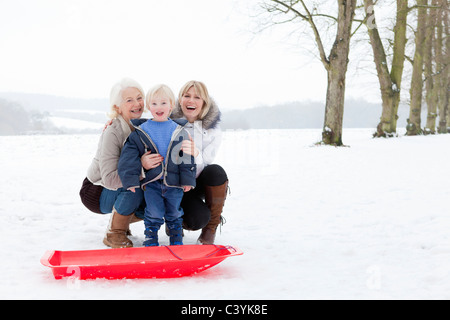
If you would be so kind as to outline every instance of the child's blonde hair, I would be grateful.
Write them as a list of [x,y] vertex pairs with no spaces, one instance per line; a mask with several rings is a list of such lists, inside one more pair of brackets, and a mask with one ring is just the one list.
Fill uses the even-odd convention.
[[173,92],[167,85],[163,84],[158,84],[150,89],[147,94],[146,97],[146,102],[147,108],[150,108],[150,103],[153,98],[158,96],[167,98],[170,102],[171,107],[172,109],[175,105],[175,96]]

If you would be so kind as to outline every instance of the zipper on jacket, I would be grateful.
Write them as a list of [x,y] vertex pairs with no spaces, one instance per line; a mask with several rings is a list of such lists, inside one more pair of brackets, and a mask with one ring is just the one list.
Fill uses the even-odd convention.
[[[134,127],[145,135],[158,154],[159,154],[159,150],[158,149],[148,134],[142,129],[140,127],[134,126]],[[143,187],[147,184],[156,181],[161,178],[162,175],[164,178],[164,166],[161,167],[163,168],[161,173],[153,179],[143,184],[142,187]],[[149,151],[149,147],[141,137],[139,137],[144,146],[145,149],[145,153]]]
[[[184,128],[179,125],[177,125],[177,127],[174,131],[171,137],[171,139],[167,150],[168,150],[169,153],[172,147],[173,143],[174,140],[183,129]],[[167,168],[168,162],[166,158],[166,162],[164,168],[164,172],[163,181],[166,186],[171,187],[175,187],[183,189],[183,187],[181,186],[172,186],[168,184],[166,179],[167,173]]]
[[[161,167],[163,168],[162,172],[163,182],[166,186],[170,187],[174,187],[183,189],[183,187],[181,186],[173,186],[168,184],[166,179],[167,171],[167,167],[168,163],[166,158],[165,164]],[[184,129],[179,125],[177,125],[177,127],[174,131],[171,137],[171,139],[167,150],[168,150],[169,153],[173,143],[174,138]],[[159,151],[149,135],[141,128],[136,126],[133,126],[145,135],[148,139],[158,154],[159,154]],[[143,186],[151,182],[153,182],[159,179],[160,175],[159,174],[156,178],[144,184]],[[145,147],[148,153],[148,147],[144,141],[140,138]]]

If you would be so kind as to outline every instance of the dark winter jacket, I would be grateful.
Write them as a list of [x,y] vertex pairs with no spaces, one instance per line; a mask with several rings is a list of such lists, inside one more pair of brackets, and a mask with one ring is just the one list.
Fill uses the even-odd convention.
[[[135,129],[128,137],[122,150],[118,165],[118,173],[123,185],[124,189],[144,187],[148,183],[158,180],[162,178],[165,185],[171,187],[177,187],[190,186],[195,187],[196,183],[196,165],[194,161],[194,157],[184,153],[181,150],[182,141],[189,138],[189,133],[182,127],[188,122],[184,119],[174,120],[178,125],[172,135],[167,154],[164,163],[155,168],[148,170],[143,169],[141,163],[141,156],[150,150],[152,155],[159,153],[154,143],[148,134],[139,126],[148,120],[144,119],[136,119],[131,121]],[[139,179],[144,175],[143,180]]]

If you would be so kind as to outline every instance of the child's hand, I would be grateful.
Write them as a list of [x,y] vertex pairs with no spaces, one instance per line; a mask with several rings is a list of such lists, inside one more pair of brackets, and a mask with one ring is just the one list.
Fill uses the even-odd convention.
[[159,154],[151,154],[151,151],[146,152],[141,158],[141,163],[144,169],[149,170],[158,167],[164,161],[164,157],[163,157]]
[[132,188],[127,189],[129,190],[134,193],[135,193],[135,188],[134,187]]
[[191,190],[192,188],[192,186],[183,186],[184,193],[185,192],[187,192]]

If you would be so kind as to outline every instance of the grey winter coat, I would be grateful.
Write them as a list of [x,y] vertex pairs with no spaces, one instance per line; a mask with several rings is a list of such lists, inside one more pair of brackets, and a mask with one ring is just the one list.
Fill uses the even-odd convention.
[[100,185],[111,190],[116,190],[122,187],[122,184],[117,171],[120,155],[124,144],[131,131],[131,126],[120,115],[115,119],[113,120],[111,125],[107,127],[101,136],[98,145],[96,155],[92,161],[87,173],[87,178],[95,185]]

